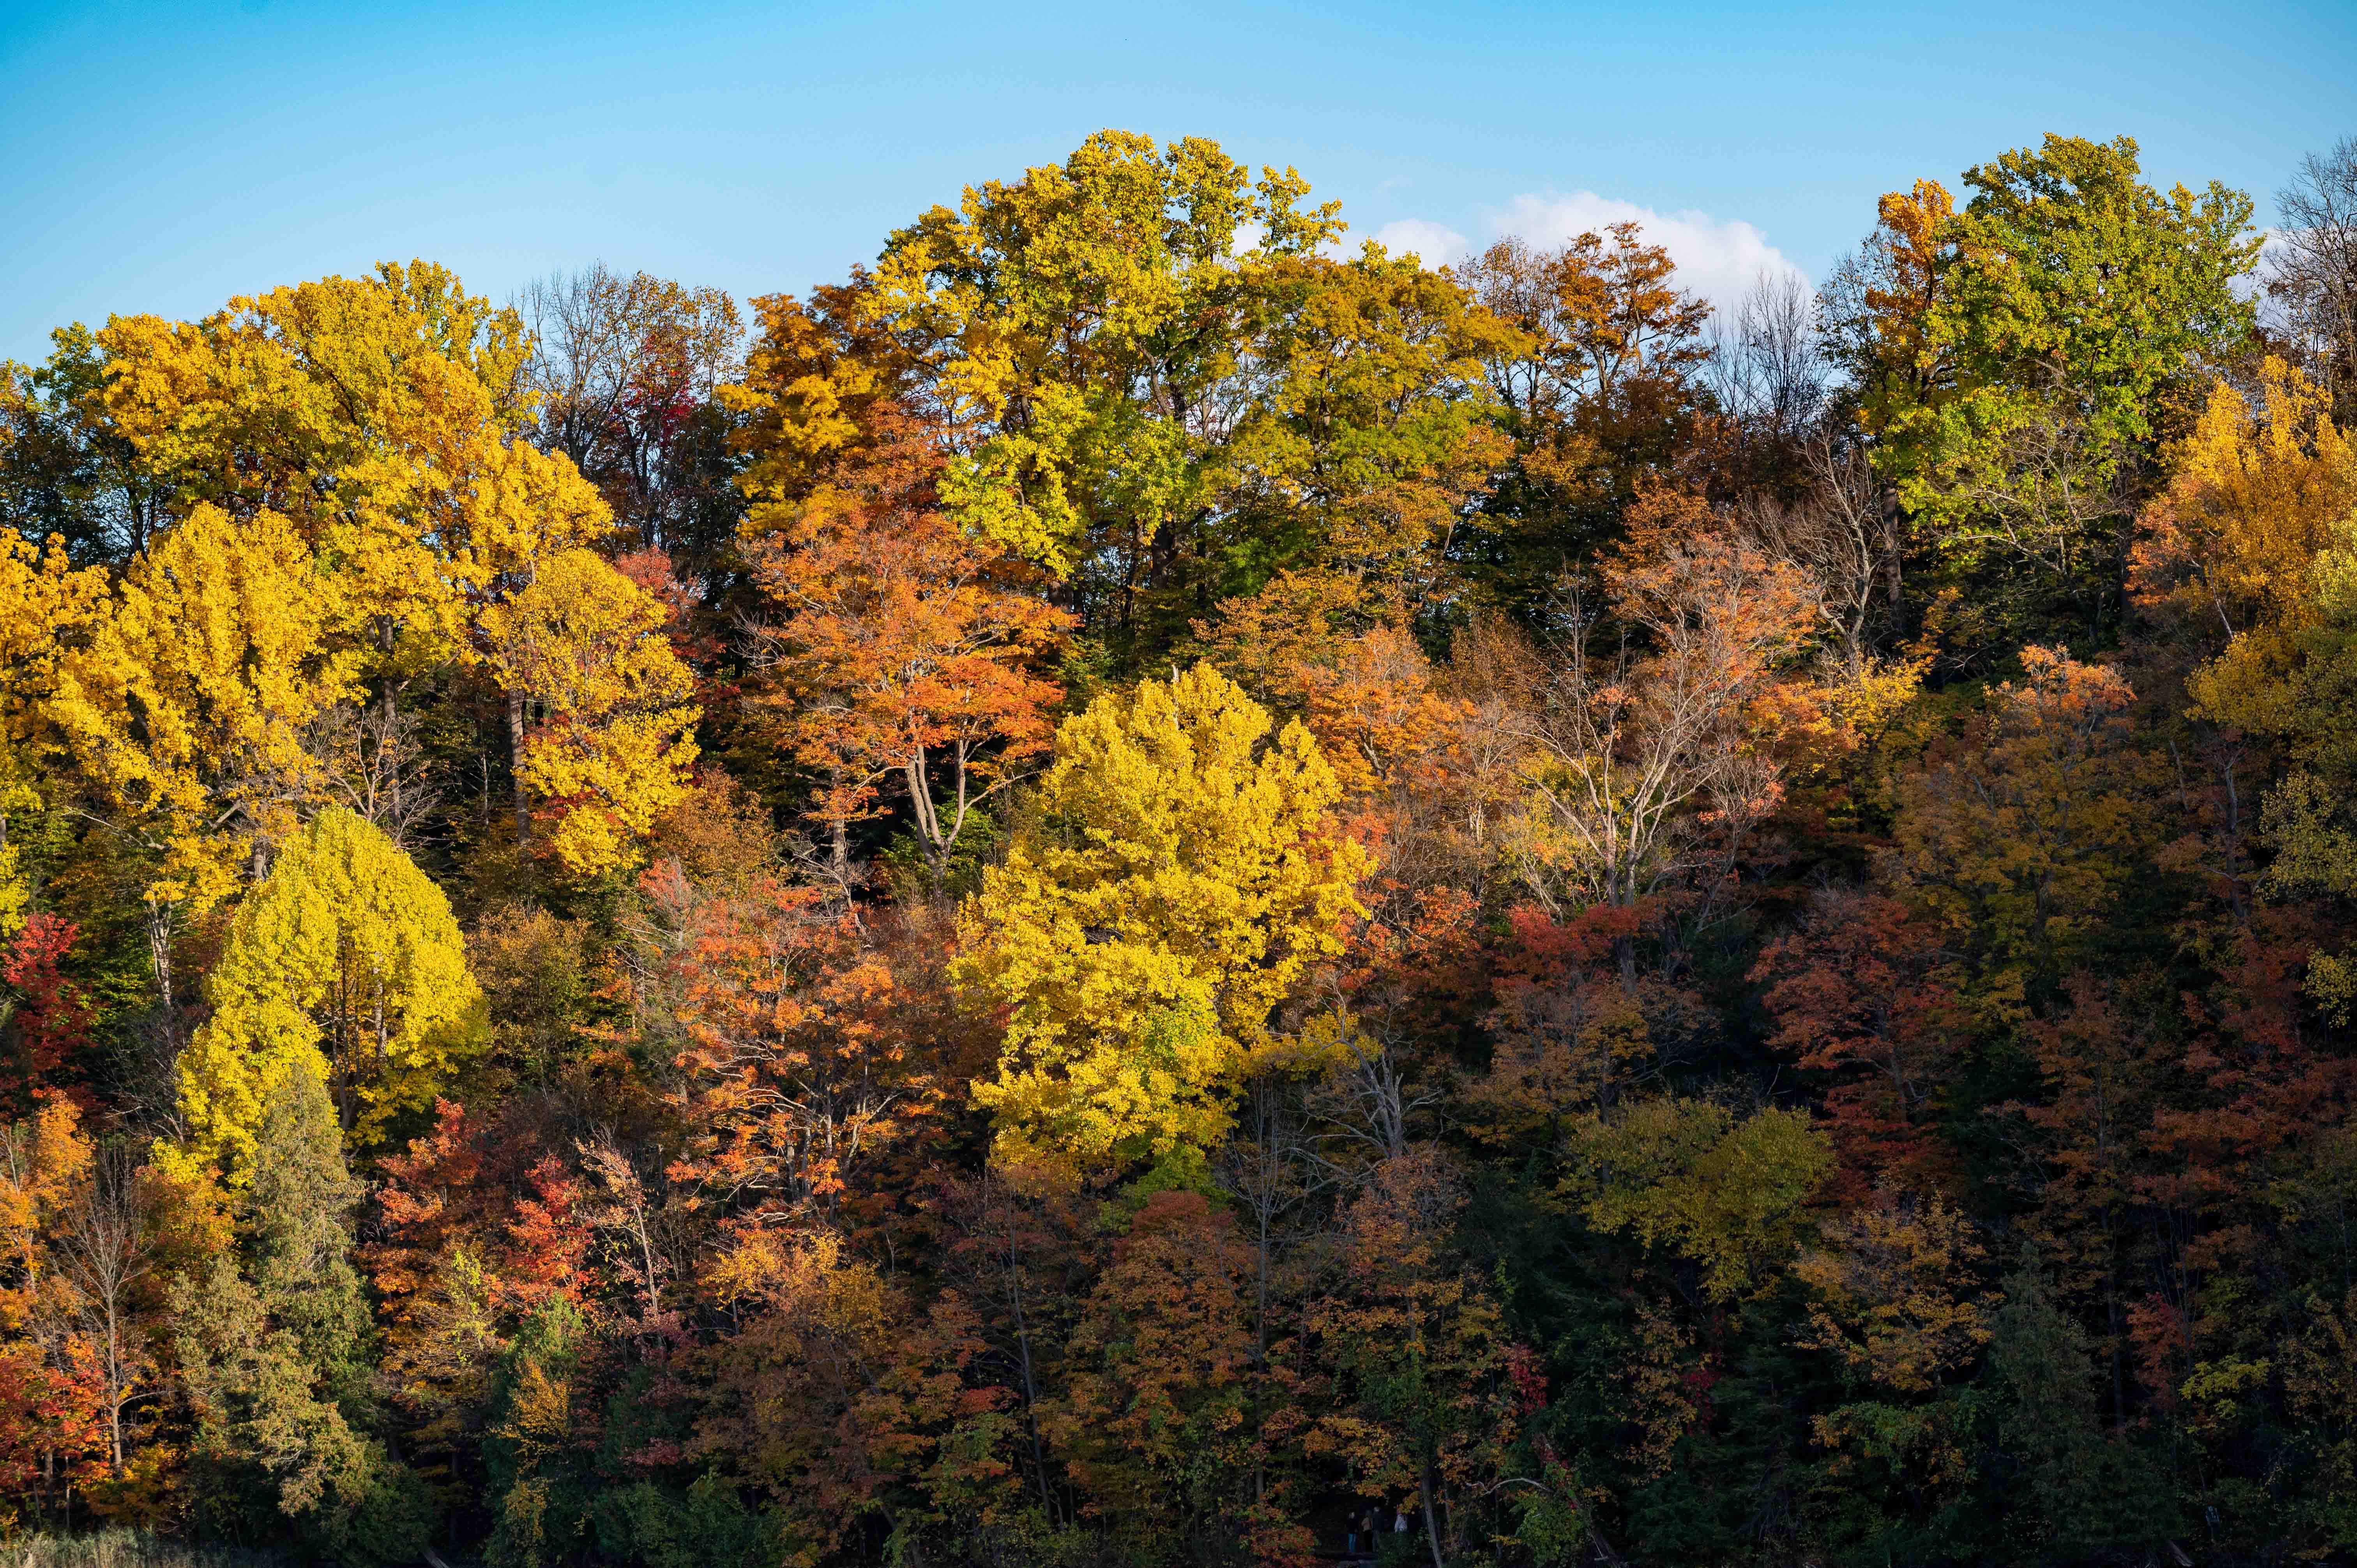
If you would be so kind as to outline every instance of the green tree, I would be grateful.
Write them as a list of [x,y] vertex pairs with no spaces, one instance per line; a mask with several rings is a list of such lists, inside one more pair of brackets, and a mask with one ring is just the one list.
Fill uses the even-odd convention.
[[1972,200],[1937,229],[1916,365],[1939,371],[1921,399],[1889,415],[1879,458],[1905,504],[1931,527],[1948,569],[1967,575],[1986,568],[2042,603],[2067,606],[2083,627],[2115,624],[2130,520],[2158,478],[2159,449],[2211,370],[2236,360],[2252,342],[2253,306],[2236,286],[2258,254],[2249,197],[2213,182],[2199,196],[2180,185],[2162,193],[2142,181],[2136,142],[2123,136],[2106,144],[2050,134],[2039,149],[2018,148],[1965,172]]
[[272,1511],[291,1524],[304,1545],[361,1568],[416,1561],[432,1523],[425,1486],[369,1432],[375,1414],[369,1385],[373,1326],[350,1255],[350,1214],[361,1191],[346,1168],[333,1105],[320,1079],[306,1063],[297,1063],[275,1088],[256,1132],[255,1179],[240,1207],[242,1244],[177,1283],[172,1297],[177,1357],[196,1424],[192,1453],[205,1522],[224,1533],[250,1536],[268,1529]]
[[91,329],[78,323],[50,333],[54,352],[38,367],[0,362],[0,517],[31,542],[58,537],[76,564],[121,562],[143,551],[167,517],[170,488],[141,464],[130,441],[114,426],[102,403],[107,360]]
[[[1371,245],[1346,261],[1318,253],[1343,228],[1333,204],[1305,210],[1306,181],[1268,168],[1257,183],[1214,143],[1103,131],[1059,164],[967,190],[957,209],[936,206],[894,236],[850,310],[910,359],[893,371],[907,406],[929,418],[953,456],[941,488],[947,511],[960,522],[1068,581],[1090,631],[1123,653],[1147,657],[1184,637],[1188,619],[1288,566],[1346,564],[1411,577],[1485,478],[1493,453],[1478,351],[1504,330],[1448,278]],[[839,417],[871,392],[877,366],[865,360],[834,371],[841,396],[819,397],[799,383],[783,390],[802,440],[839,442]]]

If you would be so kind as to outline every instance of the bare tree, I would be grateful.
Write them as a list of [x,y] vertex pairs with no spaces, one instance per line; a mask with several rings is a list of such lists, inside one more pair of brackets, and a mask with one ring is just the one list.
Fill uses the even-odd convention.
[[597,1135],[576,1145],[585,1171],[598,1183],[603,1195],[585,1211],[591,1224],[619,1238],[621,1271],[637,1287],[642,1298],[641,1331],[658,1334],[662,1319],[662,1284],[673,1271],[662,1235],[666,1219],[658,1197],[651,1197],[632,1160],[610,1131],[601,1131]]
[[1304,1203],[1332,1182],[1332,1175],[1315,1158],[1314,1144],[1304,1113],[1300,1086],[1286,1077],[1270,1072],[1254,1079],[1239,1106],[1237,1135],[1223,1143],[1217,1154],[1217,1168],[1223,1187],[1235,1197],[1250,1225],[1255,1254],[1256,1356],[1265,1361],[1268,1351],[1272,1277],[1280,1250],[1291,1240],[1286,1219]]
[[2357,416],[2357,136],[2341,139],[2328,154],[2309,154],[2276,199],[2281,223],[2268,253],[2266,291],[2278,315],[2277,331],[2306,361],[2303,367],[2333,394],[2337,413],[2345,420]]
[[[1552,666],[1516,721],[1536,756],[1520,851],[1528,883],[1545,903],[1634,908],[1671,888],[1715,889],[1743,833],[1774,806],[1778,786],[1775,762],[1755,743],[1750,709],[1783,661],[1803,643],[1812,617],[1803,576],[1705,515],[1698,501],[1678,498],[1651,556],[1613,567],[1607,608],[1576,578],[1561,594]],[[1615,942],[1624,987],[1636,984],[1633,939]]]
[[157,1250],[152,1200],[136,1156],[128,1142],[117,1139],[101,1144],[53,1220],[48,1248],[59,1283],[66,1326],[90,1348],[107,1426],[112,1469],[120,1476],[127,1457],[130,1411],[155,1388],[156,1359],[135,1309],[137,1289],[154,1270]]
[[404,850],[414,849],[418,830],[439,803],[440,796],[430,777],[430,765],[416,739],[414,721],[386,702],[361,705],[339,702],[313,720],[306,738],[308,750],[324,765],[328,796],[378,827]]
[[1723,407],[1747,424],[1792,438],[1806,429],[1821,413],[1827,393],[1827,369],[1822,352],[1816,297],[1798,273],[1761,273],[1731,315],[1714,318],[1709,334],[1711,356],[1706,376]]
[[678,550],[697,512],[726,499],[726,474],[707,461],[710,432],[700,425],[717,385],[736,365],[744,332],[737,305],[724,291],[690,287],[640,272],[623,278],[601,263],[533,282],[516,299],[536,345],[527,373],[540,399],[538,436],[544,446],[565,454],[605,495],[620,525],[636,532],[648,549]]
[[1807,585],[1818,620],[1834,639],[1844,675],[1858,676],[1873,663],[1873,634],[1878,616],[1897,617],[1900,605],[1900,544],[1898,518],[1862,447],[1821,426],[1800,445],[1810,487],[1796,503],[1786,505],[1764,495],[1747,498],[1738,513],[1743,529],[1766,555],[1792,566]]

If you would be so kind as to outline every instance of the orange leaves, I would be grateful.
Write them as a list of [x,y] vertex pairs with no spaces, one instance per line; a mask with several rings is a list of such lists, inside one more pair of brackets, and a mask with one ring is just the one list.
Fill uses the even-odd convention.
[[748,1204],[774,1217],[834,1211],[843,1201],[847,1176],[862,1160],[916,1130],[942,1101],[944,1083],[913,1058],[896,1013],[901,1003],[892,965],[864,942],[851,918],[821,910],[817,894],[761,879],[725,891],[690,882],[673,863],[645,875],[662,964],[640,983],[639,1005],[662,1011],[677,1032],[676,1064],[684,1076],[676,1100],[692,1130],[691,1148],[673,1169],[726,1203]]
[[1918,180],[1910,191],[1886,193],[1878,203],[1878,224],[1858,263],[1864,272],[1865,326],[1876,346],[1878,375],[1869,384],[1876,394],[1867,404],[1870,429],[1887,425],[1895,409],[1890,398],[1902,387],[1918,394],[1939,381],[1942,371],[1929,340],[1929,317],[1940,299],[1940,287],[1953,244],[1946,230],[1954,214],[1953,197],[1936,180]]
[[1698,365],[1707,355],[1697,338],[1712,307],[1676,285],[1674,263],[1664,248],[1645,242],[1641,224],[1625,222],[1577,236],[1556,251],[1542,252],[1516,238],[1500,241],[1461,272],[1482,306],[1527,338],[1526,359],[1512,358],[1497,372],[1501,395],[1523,411],[1568,399],[1571,390],[1589,383],[1609,396],[1636,375],[1674,376]]
[[1306,703],[1305,722],[1324,748],[1346,797],[1390,795],[1395,799],[1429,793],[1443,786],[1454,728],[1466,717],[1465,705],[1439,694],[1432,667],[1413,637],[1402,628],[1382,624],[1343,646],[1330,665],[1308,665],[1302,671]]
[[1500,1303],[1453,1246],[1455,1221],[1467,1196],[1464,1180],[1435,1149],[1421,1145],[1375,1165],[1341,1209],[1320,1287],[1303,1305],[1305,1348],[1320,1383],[1305,1391],[1311,1424],[1300,1441],[1308,1455],[1331,1456],[1347,1466],[1358,1495],[1404,1497],[1412,1509],[1422,1498],[1422,1529],[1448,1520],[1450,1495],[1494,1468],[1518,1435],[1521,1381],[1515,1378]]
[[1023,565],[963,532],[933,509],[939,460],[902,429],[897,438],[869,462],[792,504],[757,509],[741,542],[757,585],[785,618],[759,631],[759,645],[772,684],[761,701],[780,714],[782,734],[799,759],[828,779],[813,814],[835,822],[874,813],[882,781],[899,774],[924,850],[939,867],[955,846],[971,811],[1006,783],[1016,765],[1049,746],[1047,710],[1061,691],[1031,669],[1056,649],[1073,618],[1043,601]]

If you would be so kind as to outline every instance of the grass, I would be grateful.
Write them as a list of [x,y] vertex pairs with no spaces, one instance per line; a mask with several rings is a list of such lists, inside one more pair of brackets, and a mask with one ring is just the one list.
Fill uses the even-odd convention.
[[0,1543],[0,1568],[281,1568],[280,1561],[269,1554],[239,1548],[192,1545],[146,1531],[117,1527],[85,1534],[36,1534]]

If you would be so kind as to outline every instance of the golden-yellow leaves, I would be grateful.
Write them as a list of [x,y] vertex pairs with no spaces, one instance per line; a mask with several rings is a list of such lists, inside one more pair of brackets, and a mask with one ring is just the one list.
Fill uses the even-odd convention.
[[347,1124],[369,1136],[398,1111],[427,1104],[452,1065],[474,1043],[481,994],[468,969],[459,930],[442,891],[373,825],[339,807],[322,812],[291,843],[266,880],[240,906],[222,953],[205,983],[213,1015],[195,1035],[179,1063],[179,1095],[190,1138],[179,1158],[224,1159],[234,1166],[251,1156],[264,1110],[298,1064],[309,1067],[332,1090]]
[[[206,503],[135,560],[110,596],[47,570],[33,583],[48,596],[62,641],[41,654],[30,690],[38,703],[34,740],[62,754],[124,828],[164,852],[154,897],[206,908],[233,888],[239,858],[285,836],[318,788],[320,769],[304,745],[303,726],[354,690],[352,653],[332,649],[328,635],[342,603],[338,585],[322,570],[285,517],[266,510],[241,521]],[[26,596],[27,582],[14,581],[12,597]]]
[[1329,832],[1328,812],[1340,793],[1334,773],[1304,727],[1289,723],[1268,743],[1271,716],[1207,663],[1098,702],[1061,726],[1034,822],[1020,831],[966,915],[968,950],[956,972],[969,991],[1013,1009],[997,1079],[975,1085],[976,1099],[998,1113],[1002,1148],[1093,1161],[1211,1142],[1226,1127],[1225,1093],[1270,1046],[1270,1015],[1309,963],[1340,950],[1339,929],[1366,865],[1362,850]]
[[693,681],[662,631],[664,607],[591,551],[572,548],[544,562],[533,581],[508,602],[485,607],[479,618],[490,664],[506,688],[539,705],[544,720],[530,733],[518,761],[523,782],[557,811],[550,846],[574,873],[588,875],[630,861],[632,842],[686,793],[697,749],[691,736],[701,712],[689,703]]

